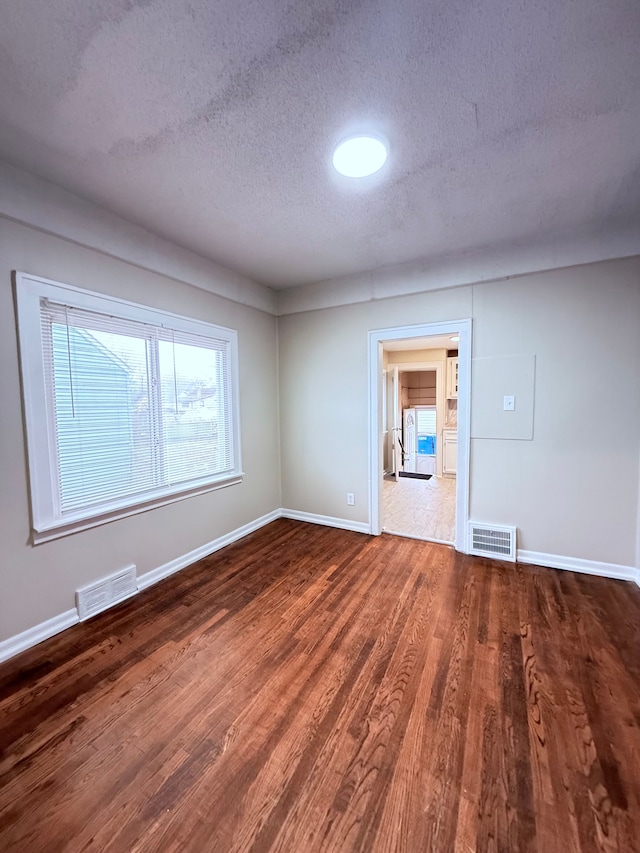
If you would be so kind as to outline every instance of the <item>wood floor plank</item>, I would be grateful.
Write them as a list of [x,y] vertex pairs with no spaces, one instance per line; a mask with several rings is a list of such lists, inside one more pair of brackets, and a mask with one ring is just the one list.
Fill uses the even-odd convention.
[[640,853],[640,589],[629,583],[463,556],[446,547],[387,535],[374,537],[281,519],[112,609],[0,665],[0,849],[5,853],[196,851],[271,853],[490,853]]

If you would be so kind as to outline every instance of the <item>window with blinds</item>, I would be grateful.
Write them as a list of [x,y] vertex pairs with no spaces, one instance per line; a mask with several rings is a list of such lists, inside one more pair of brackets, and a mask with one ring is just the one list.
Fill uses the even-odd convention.
[[416,407],[417,435],[436,434],[436,407],[434,406]]
[[240,477],[239,432],[235,386],[237,373],[237,336],[233,331],[21,274],[16,277],[34,522],[35,533],[85,526],[87,519],[112,518],[178,496],[188,495]]

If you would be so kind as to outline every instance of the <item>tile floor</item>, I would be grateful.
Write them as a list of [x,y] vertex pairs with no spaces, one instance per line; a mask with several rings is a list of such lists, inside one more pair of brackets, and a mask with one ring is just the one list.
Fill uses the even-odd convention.
[[402,478],[397,482],[385,478],[383,482],[383,529],[390,533],[445,542],[453,543],[455,535],[455,495],[456,481],[454,477],[438,478],[434,476],[429,480]]

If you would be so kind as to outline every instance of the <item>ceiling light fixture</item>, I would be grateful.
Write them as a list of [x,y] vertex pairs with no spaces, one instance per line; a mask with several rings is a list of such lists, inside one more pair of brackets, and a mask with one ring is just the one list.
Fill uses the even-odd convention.
[[342,175],[356,178],[368,176],[380,170],[386,161],[388,153],[388,146],[381,138],[370,136],[355,136],[343,140],[335,149],[333,155],[333,166]]
[[459,335],[455,335],[450,337],[450,340],[454,342],[458,342],[460,340]]

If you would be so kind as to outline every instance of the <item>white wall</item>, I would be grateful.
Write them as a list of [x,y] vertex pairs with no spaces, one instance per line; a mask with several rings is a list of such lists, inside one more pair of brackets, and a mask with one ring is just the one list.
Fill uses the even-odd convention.
[[[15,222],[0,219],[0,641],[72,608],[76,588],[135,562],[139,574],[150,571],[280,507],[280,487],[277,409],[277,320],[271,315],[232,301]],[[243,483],[169,505],[34,547],[29,544],[29,507],[11,271],[17,269],[237,329],[239,334],[240,384],[243,465],[246,475]]]
[[[471,317],[473,321],[473,358],[527,354],[536,355],[533,440],[476,439],[471,442],[471,519],[518,525],[521,549],[628,566],[635,566],[640,429],[640,257],[527,275],[514,279],[292,314],[279,319],[283,506],[302,511],[368,522],[367,377],[367,332],[372,329]],[[356,492],[356,506],[346,507],[346,491]]]

